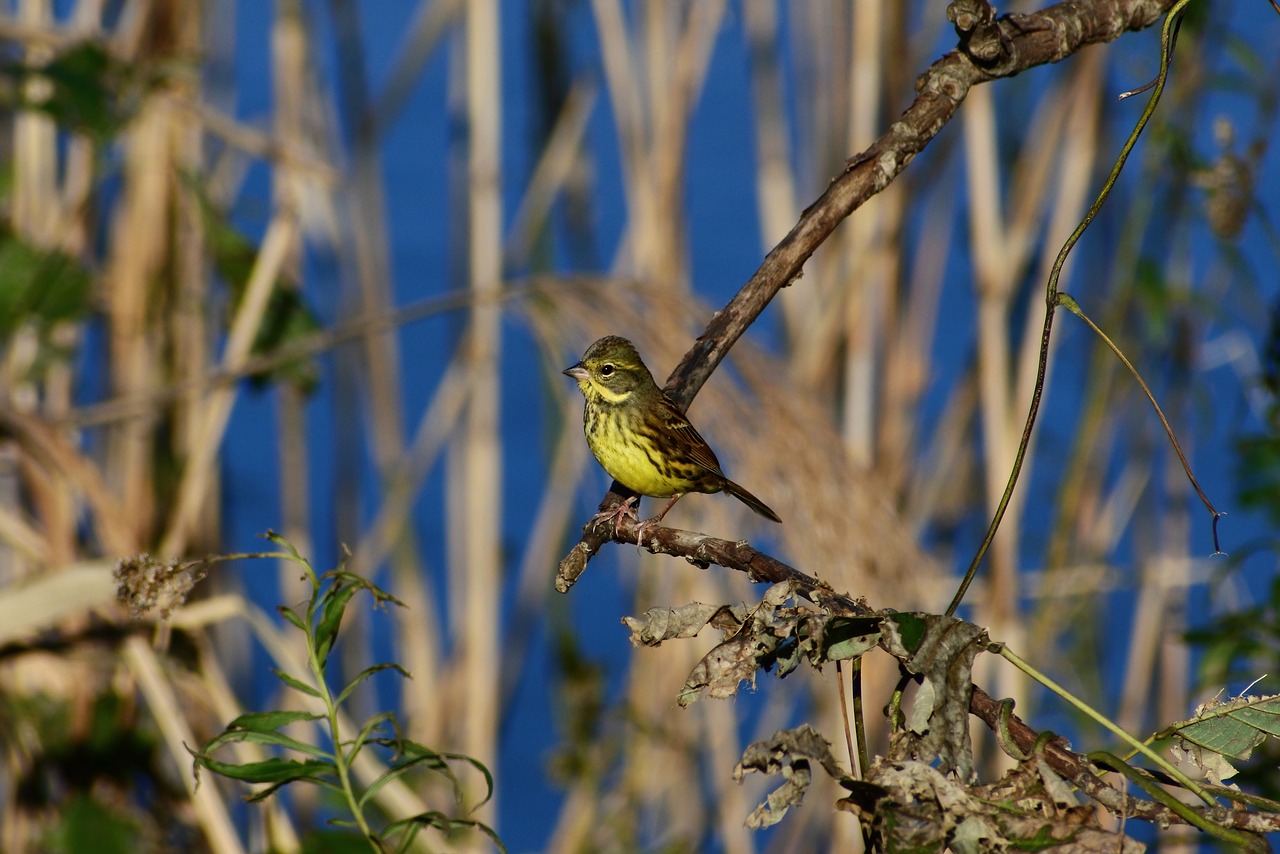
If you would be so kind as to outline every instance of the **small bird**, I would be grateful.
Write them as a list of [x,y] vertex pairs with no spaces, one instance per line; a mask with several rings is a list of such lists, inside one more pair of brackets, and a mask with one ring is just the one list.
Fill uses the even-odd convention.
[[[670,500],[645,526],[658,523],[681,496],[689,492],[712,493],[724,491],[737,498],[758,514],[776,522],[782,522],[775,512],[747,490],[725,477],[715,454],[675,402],[661,390],[630,340],[616,336],[605,336],[591,345],[579,362],[562,372],[576,381],[585,398],[584,429],[590,450],[607,473],[633,493]],[[639,499],[632,495],[613,513],[600,514],[618,521]]]

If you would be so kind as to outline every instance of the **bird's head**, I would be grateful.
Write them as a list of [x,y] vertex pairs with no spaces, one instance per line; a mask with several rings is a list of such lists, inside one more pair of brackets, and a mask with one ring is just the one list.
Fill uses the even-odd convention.
[[587,398],[615,404],[628,400],[638,391],[644,392],[657,387],[648,369],[644,364],[634,346],[626,339],[616,336],[605,336],[591,345],[578,363],[562,372],[576,380],[581,391]]

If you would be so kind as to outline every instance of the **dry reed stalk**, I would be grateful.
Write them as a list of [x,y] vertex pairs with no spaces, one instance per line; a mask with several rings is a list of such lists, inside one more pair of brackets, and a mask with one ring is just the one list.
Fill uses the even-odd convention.
[[[792,170],[787,112],[783,99],[782,69],[779,60],[777,6],[772,0],[745,0],[743,11],[751,61],[750,68],[756,139],[756,191],[760,220],[762,251],[768,251],[786,234],[799,217],[795,176]],[[797,326],[790,300],[784,299],[781,303],[789,339],[794,340],[804,331]]]
[[113,565],[108,563],[81,563],[62,567],[58,572],[42,574],[21,585],[4,585],[4,595],[0,597],[0,645],[9,644],[43,631],[51,631],[64,620],[110,607],[115,598],[116,586],[111,574]]
[[[1191,568],[1189,532],[1193,530],[1187,510],[1190,490],[1178,461],[1168,454],[1156,482],[1163,487],[1163,496],[1145,501],[1148,512],[1138,516],[1149,547],[1138,552],[1148,556],[1138,564],[1137,599],[1128,644],[1117,722],[1131,732],[1143,732],[1160,726],[1160,722],[1185,719],[1191,707],[1188,687],[1192,684],[1189,655],[1183,637],[1187,627],[1188,598],[1194,578]],[[1191,454],[1187,420],[1185,395],[1177,394],[1167,409],[1187,453]]]
[[[295,0],[277,3],[271,38],[275,140],[285,150],[305,151],[311,148],[304,114],[309,73],[309,34],[305,25],[301,4]],[[287,382],[277,386],[278,422],[276,441],[278,451],[282,530],[284,537],[302,554],[314,554],[310,514],[311,477],[307,456],[309,434],[305,401],[297,387]],[[273,202],[278,208],[302,212],[306,207],[306,179],[287,161],[282,161],[272,170]],[[278,582],[283,602],[302,601],[307,595],[306,585],[291,562],[282,560],[277,564]],[[291,281],[299,282],[304,244],[300,238],[291,247],[281,266]]]
[[[750,814],[755,805],[742,785],[734,781],[729,772],[711,774],[708,828],[721,843],[726,854],[755,854],[756,833],[746,827],[743,817]],[[728,703],[710,702],[701,704],[695,709],[700,740],[705,749],[707,767],[717,769],[733,769],[741,757],[743,745],[740,738],[735,707]]]
[[[1015,362],[1007,341],[1015,286],[1030,262],[1046,198],[1053,198],[1039,266],[1045,276],[1059,245],[1083,213],[1088,176],[1094,163],[1097,95],[1104,52],[1093,52],[1068,85],[1048,89],[1032,122],[1024,151],[1016,157],[1008,203],[999,187],[994,111],[989,92],[969,101],[964,117],[969,183],[971,236],[978,292],[979,380],[981,389],[987,507],[994,509],[1004,491],[1025,420],[1025,407],[1037,370],[1043,307],[1037,299],[1027,302],[1021,349]],[[975,619],[1015,649],[1026,647],[1026,622],[1021,619],[1022,571],[1018,530],[1027,494],[1025,487],[1016,491],[989,557],[987,591]],[[975,680],[989,680],[1000,695],[1025,702],[1026,680],[1010,668],[995,667],[991,661],[978,663]],[[1053,128],[1069,124],[1074,129],[1060,149],[1042,144]],[[1026,456],[1019,482],[1030,483],[1034,455]],[[1057,193],[1047,197],[1049,175],[1058,176]]]
[[372,135],[379,137],[399,114],[417,86],[427,63],[450,32],[459,25],[464,5],[463,0],[419,0],[416,13],[402,45],[396,52],[396,59],[392,62],[388,80],[380,94],[373,100],[369,114]]
[[[281,168],[285,168],[318,184],[329,191],[340,182],[341,177],[333,165],[323,160],[312,151],[310,146],[294,147],[275,135],[247,125],[224,113],[213,105],[204,102],[196,103],[181,101],[174,104],[183,113],[185,118],[197,123],[203,131],[221,140],[237,151]],[[219,187],[231,187],[239,184],[239,180],[219,180],[215,177],[219,171],[215,168],[206,170],[206,178],[212,198],[219,199],[231,196],[229,190],[217,191]]]
[[[12,118],[12,195],[10,220],[14,233],[38,248],[75,250],[74,242],[63,237],[71,218],[63,206],[59,175],[58,130],[52,117],[36,109],[18,109]],[[45,375],[38,391],[24,376],[41,347],[32,328],[16,330],[0,365],[0,380],[5,386],[5,403],[30,412],[38,406],[51,414],[64,411],[70,406],[70,370],[65,366],[53,366]],[[76,507],[63,482],[27,478],[25,485],[41,522],[41,547],[48,560],[59,566],[74,559],[76,551]],[[17,5],[20,22],[34,31],[50,30],[53,22],[52,4],[46,0],[28,0]],[[23,43],[22,61],[29,67],[38,67],[54,57],[54,46],[35,40]],[[36,104],[53,96],[53,84],[47,79],[32,76],[23,83],[23,97]],[[29,569],[16,564],[12,568],[12,577],[24,576]],[[22,526],[9,526],[14,533],[22,535]]]
[[[1064,576],[1078,563],[1101,561],[1115,549],[1123,533],[1129,528],[1151,476],[1145,460],[1132,459],[1108,487],[1104,481],[1108,456],[1118,436],[1117,425],[1122,415],[1117,411],[1116,396],[1123,393],[1125,379],[1113,355],[1099,344],[1093,350],[1087,370],[1089,385],[1084,392],[1086,404],[1074,430],[1060,493],[1058,514],[1046,552],[1047,585],[1075,589]],[[1141,192],[1132,199],[1127,211],[1120,216],[1124,223],[1111,266],[1105,293],[1096,294],[1095,299],[1107,301],[1107,316],[1102,327],[1112,329],[1129,309],[1132,296],[1131,283],[1135,280],[1140,256],[1139,247],[1154,216],[1153,196]],[[1095,608],[1090,597],[1076,593],[1071,611],[1064,614],[1061,602],[1043,604],[1033,623],[1039,637]],[[1146,173],[1159,168],[1164,156],[1154,149],[1141,166]]]
[[[1054,201],[1045,218],[1043,246],[1036,267],[1035,283],[1047,282],[1058,248],[1082,217],[1092,194],[1091,176],[1097,161],[1107,50],[1086,52],[1055,101],[1062,103],[1062,109],[1052,109],[1044,133],[1039,132],[1039,125],[1033,122],[1029,136],[1033,151],[1039,139],[1054,138],[1061,128],[1062,146],[1054,163],[1034,170],[1035,175],[1056,176],[1053,185],[1046,188],[1044,180],[1033,177],[1025,195],[1050,198]],[[1037,312],[1027,311],[1018,362],[1017,388],[1028,389],[1033,386],[1038,357],[1038,340],[1043,318]],[[1021,419],[1010,419],[1006,441],[1016,444],[1022,429]],[[1051,340],[1049,372],[1046,376],[1046,386],[1050,380],[1059,338]],[[1060,281],[1069,282],[1074,263],[1069,259],[1062,268]],[[1020,238],[1028,254],[1036,237],[1027,230]],[[1024,473],[1029,475],[1035,466],[1031,458]],[[1018,217],[1022,222],[1033,219],[1028,215]],[[1022,197],[1021,187],[1015,186],[1018,197]]]
[[[15,231],[38,246],[47,247],[59,245],[58,228],[64,218],[59,204],[61,197],[58,187],[57,130],[53,118],[36,110],[25,109],[16,111],[13,120],[13,179],[12,220]],[[53,28],[53,13],[51,0],[23,0],[18,6],[18,16],[23,25],[37,30]],[[23,61],[32,68],[43,64],[54,56],[51,46],[26,41]],[[36,104],[46,100],[52,93],[52,83],[34,76],[26,82],[25,97]]]
[[[927,389],[932,370],[931,346],[940,327],[941,296],[947,258],[952,245],[954,219],[949,206],[930,194],[924,203],[922,232],[930,238],[913,248],[911,277],[900,291],[899,321],[887,343],[882,380],[881,409],[875,466],[891,494],[901,497],[904,519],[913,526],[912,538],[918,538],[924,523],[935,518],[927,502],[915,500],[913,485],[923,480],[919,475],[932,471],[936,474],[928,488],[935,495],[946,482],[957,482],[933,465],[920,465],[921,460],[927,459],[931,446],[919,421],[919,406]],[[944,431],[949,425],[944,421],[938,425]]]
[[[503,639],[505,650],[501,671],[501,708],[509,709],[527,665],[528,655],[534,647],[534,635],[545,624],[557,558],[563,543],[564,532],[570,530],[576,508],[574,496],[588,463],[588,454],[580,432],[566,426],[557,438],[547,475],[547,485],[530,522],[531,534],[520,559],[516,577],[513,612],[507,620]],[[581,406],[570,398],[569,404],[560,407],[565,425],[579,424]]]
[[545,226],[553,203],[561,195],[578,165],[587,124],[597,99],[596,87],[593,83],[579,82],[574,84],[554,125],[517,210],[507,239],[503,262],[508,269],[519,270],[529,262],[529,255]]
[[[208,488],[236,394],[235,386],[223,386],[212,391],[203,405],[191,453],[179,484],[172,514],[158,550],[160,555],[181,555],[187,547],[193,524],[209,498]],[[222,362],[223,369],[234,370],[247,359],[262,322],[270,295],[297,238],[297,225],[292,211],[281,210],[274,216],[266,234],[227,337]]]
[[618,255],[624,258],[629,251],[632,261],[622,269],[637,268],[640,259],[650,258],[654,254],[645,242],[648,232],[639,227],[653,222],[656,202],[647,167],[647,133],[640,89],[642,78],[637,57],[633,53],[621,3],[617,0],[592,0],[592,8],[611,108],[618,136],[623,191],[627,209],[629,226]]
[[[125,640],[122,653],[123,660],[146,700],[172,760],[180,767],[187,767],[191,758],[186,746],[198,743],[155,653],[140,636],[134,635]],[[214,854],[239,854],[244,851],[228,811],[215,786],[210,785],[198,786],[192,774],[181,774],[181,779],[207,843]]]
[[[174,148],[183,124],[177,116],[171,100],[154,93],[147,95],[130,124],[119,134],[123,149],[123,187],[112,223],[105,273],[112,393],[120,397],[152,393],[167,382],[162,370],[166,336],[154,307],[154,293],[170,255],[169,205],[173,199],[177,162]],[[115,425],[108,431],[105,458],[109,482],[134,521],[136,540],[149,541],[156,523],[153,452],[156,440],[157,416],[146,417]],[[163,10],[156,10],[156,20],[144,19],[134,3],[123,15],[114,37],[124,42],[128,56],[137,58],[142,29],[154,27],[157,35],[145,43],[151,59],[159,59],[174,47]],[[138,32],[126,38],[131,26]]]
[[[382,503],[363,534],[350,562],[354,572],[370,573],[392,554],[398,543],[404,542],[413,508],[424,482],[461,420],[471,393],[465,371],[456,359],[450,363],[418,425],[413,438],[398,469],[386,483]],[[397,630],[406,666],[415,678],[404,686],[405,703],[413,712],[409,719],[415,739],[432,745],[444,737],[440,677],[444,656],[442,637],[434,617],[439,611],[434,590],[424,573],[406,574],[398,580],[397,595],[407,606],[403,613],[397,612]]]
[[[1044,106],[1046,133],[1039,133],[1040,123],[1033,121],[1028,136],[1029,153],[1018,161],[1027,167],[1015,171],[1014,199],[1050,199],[1049,203],[1037,202],[1037,207],[1047,208],[1040,218],[1015,212],[1015,222],[1043,222],[1042,246],[1036,267],[1035,283],[1046,282],[1058,248],[1083,215],[1093,187],[1090,180],[1097,159],[1101,96],[1108,51],[1088,51],[1059,91],[1047,95],[1053,106]],[[1039,357],[1039,338],[1043,317],[1039,300],[1031,300],[1026,314],[1012,389],[1030,390],[1033,386]],[[1043,643],[1044,637],[1030,634],[1021,607],[1023,565],[1010,569],[1018,578],[1017,585],[997,607],[1006,617],[989,625],[1015,648],[1025,647],[1031,637]],[[1026,680],[1013,668],[996,668],[992,685],[1002,695],[1025,701]],[[1010,237],[1015,245],[1016,270],[1031,266],[1035,238],[1028,224],[1011,230]],[[1015,392],[1013,409],[1009,412],[1004,441],[1008,447],[1016,447],[1026,413],[1020,410],[1030,391]],[[1064,133],[1053,163],[1037,162],[1041,139],[1055,138],[1054,128],[1072,128],[1071,133]],[[1010,518],[1017,524],[1030,495],[1025,487],[1010,505]],[[1049,370],[1045,374],[1046,391],[1050,386],[1061,336],[1050,340]],[[1029,484],[1035,470],[1035,456],[1029,453],[1021,475],[1022,484]],[[1062,282],[1070,282],[1071,262],[1062,268]],[[993,585],[1009,583],[993,573]],[[1066,631],[1069,624],[1059,624],[1058,631]],[[1051,186],[1045,178],[1055,176]]]
[[[470,389],[460,441],[460,469],[464,480],[460,493],[450,498],[463,507],[462,564],[451,567],[451,579],[460,585],[464,595],[462,657],[464,702],[463,749],[492,768],[497,761],[498,689],[502,588],[500,543],[505,507],[502,485],[503,446],[499,420],[501,387],[501,314],[499,306],[483,298],[496,296],[501,287],[502,232],[501,165],[501,65],[500,10],[495,0],[475,0],[467,4],[465,19],[468,221],[468,288],[481,299],[470,316],[461,356]],[[496,815],[497,804],[492,800],[480,810],[485,818]]]
[[[883,215],[887,196],[880,194],[852,219],[844,231],[841,252],[845,256],[841,277],[847,284],[842,295],[844,312],[842,336],[845,342],[843,373],[843,410],[840,417],[841,438],[855,465],[871,467],[875,445],[875,426],[878,418],[876,373],[887,328],[885,321],[893,295],[881,246],[888,223]],[[878,136],[881,115],[883,20],[881,4],[857,4],[851,11],[851,43],[847,60],[848,94],[846,151],[861,151]]]
[[[1015,259],[1010,259],[1003,212],[1005,208],[1000,186],[995,107],[991,90],[972,92],[960,117],[964,131],[971,249],[973,257],[977,310],[978,375],[983,443],[985,508],[994,512],[1014,464],[1015,446],[1005,441],[1009,423],[1022,411],[1021,396],[1015,408],[1007,379],[1012,373],[1007,331],[1014,286]],[[991,550],[986,575],[996,595],[987,602],[993,610],[978,619],[992,618],[1001,629],[1011,621],[1018,599],[1019,502],[1011,508]]]
[[[210,343],[213,337],[208,322],[209,289],[205,215],[197,190],[187,182],[175,181],[171,188],[170,262],[172,270],[165,316],[160,317],[168,343],[170,368],[164,382],[180,384],[202,377],[210,361]],[[198,103],[203,100],[200,74],[175,74],[164,94],[171,109],[172,162],[164,165],[176,175],[200,176],[205,168],[204,136],[199,124],[184,122],[176,105]],[[221,547],[220,469],[211,465],[202,483],[203,499],[198,516],[191,522],[181,549],[214,551]],[[193,391],[176,399],[172,408],[174,453],[183,460],[198,455],[202,433],[203,401]],[[174,31],[174,53],[183,57],[199,55],[203,48],[203,14],[175,15],[170,25]]]
[[[374,316],[391,311],[396,301],[391,265],[385,191],[377,130],[366,122],[372,103],[365,75],[366,59],[362,43],[359,5],[351,0],[333,0],[331,4],[337,57],[338,95],[347,138],[350,142],[350,175],[341,195],[344,208],[343,296],[341,310],[359,316]],[[399,465],[405,446],[404,428],[403,373],[395,330],[372,329],[360,339],[359,359],[355,352],[340,353],[337,370],[339,400],[360,401],[359,408],[340,407],[337,422],[338,454],[345,468],[340,469],[338,535],[345,541],[358,541],[360,526],[358,461],[367,451],[372,455],[379,484],[386,483]],[[391,552],[394,586],[415,590],[412,579],[425,572],[414,532],[409,531]],[[347,644],[342,654],[352,673],[364,666],[370,655],[364,613],[358,613],[350,625]],[[405,708],[406,717],[413,719],[420,710]],[[359,441],[362,427],[370,433],[365,442]]]
[[[656,203],[653,211],[660,219],[646,227],[651,229],[657,254],[652,260],[654,266],[641,265],[637,269],[660,290],[684,290],[690,285],[686,241],[684,190],[689,127],[695,105],[704,87],[706,72],[725,11],[724,0],[711,0],[684,6],[683,20],[673,17],[671,12],[682,7],[662,2],[649,3],[650,18],[664,23],[647,26],[645,40],[649,61],[646,75],[649,79],[651,141],[648,162],[652,172],[647,178],[656,186]],[[665,52],[669,44],[675,48],[668,61]]]
[[[798,176],[795,182],[803,199],[813,198],[851,152],[846,146],[851,102],[848,87],[851,7],[832,4],[798,4],[791,7],[792,53],[795,65],[796,89],[810,94],[795,100]],[[845,320],[844,299],[851,297],[845,264],[849,259],[844,243],[850,224],[833,232],[805,266],[804,289],[788,288],[780,295],[784,303],[790,300],[797,335],[788,342],[792,374],[799,383],[822,390],[835,400],[843,379],[837,367],[841,358]]]
[[65,484],[75,497],[84,501],[88,512],[90,528],[108,554],[132,554],[138,550],[137,533],[131,517],[108,486],[96,465],[81,453],[62,433],[36,418],[0,408],[0,425],[20,449],[24,463],[31,467],[28,479]]
[[[21,504],[18,494],[16,476],[11,477],[6,473],[0,475],[0,542],[5,546],[0,555],[0,587],[26,575],[27,571],[21,568],[27,565],[47,566],[52,552],[48,541],[43,534],[18,513],[7,509]],[[16,458],[10,453],[7,444],[0,447],[0,470],[16,468]]]

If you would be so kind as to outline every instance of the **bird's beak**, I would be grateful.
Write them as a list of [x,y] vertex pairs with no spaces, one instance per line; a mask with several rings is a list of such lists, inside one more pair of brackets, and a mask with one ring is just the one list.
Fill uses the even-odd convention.
[[563,374],[572,378],[579,382],[584,382],[588,380],[589,374],[587,370],[582,366],[580,362],[562,371]]

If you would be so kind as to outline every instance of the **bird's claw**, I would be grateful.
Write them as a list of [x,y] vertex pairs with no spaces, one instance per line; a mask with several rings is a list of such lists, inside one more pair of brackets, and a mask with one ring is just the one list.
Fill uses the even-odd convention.
[[630,496],[611,509],[599,512],[592,517],[590,523],[593,527],[602,522],[609,522],[615,536],[618,531],[618,527],[624,517],[635,512],[635,506],[638,501],[638,496]]
[[661,516],[655,516],[638,523],[637,530],[637,544],[638,550],[642,549],[646,538],[653,530],[657,528],[661,520]]

